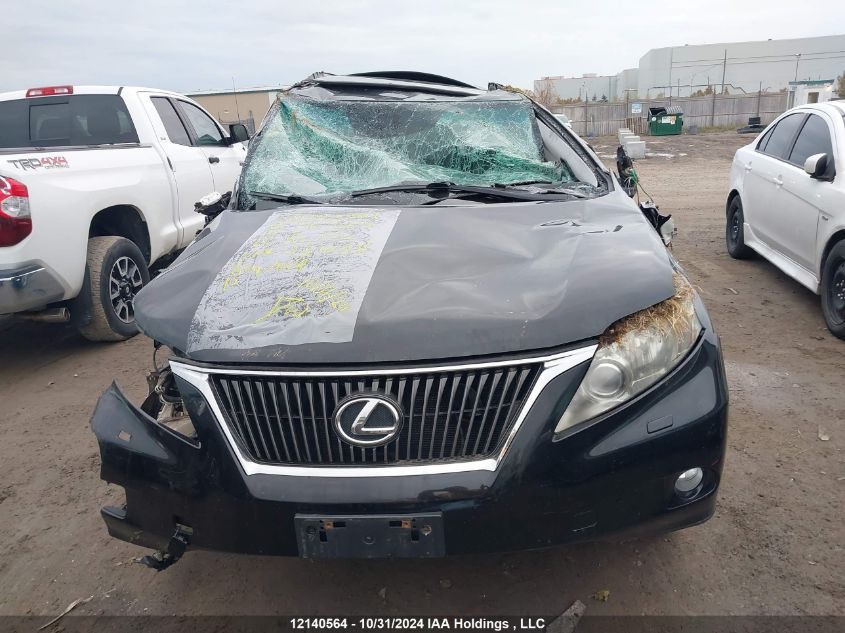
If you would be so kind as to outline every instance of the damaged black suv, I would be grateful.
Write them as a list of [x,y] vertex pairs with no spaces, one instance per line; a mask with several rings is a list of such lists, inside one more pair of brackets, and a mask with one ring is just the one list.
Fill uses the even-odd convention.
[[137,326],[171,356],[150,375],[150,397],[137,408],[113,385],[101,397],[91,422],[100,446],[103,479],[125,488],[125,505],[101,509],[110,535],[160,551],[144,560],[155,568],[165,568],[190,548],[309,557],[416,557],[541,547],[620,532],[667,531],[702,523],[713,514],[725,450],[728,399],[719,342],[700,300],[652,224],[588,146],[527,96],[492,84],[486,91],[443,77],[418,73],[375,73],[341,76],[319,73],[281,93],[255,136],[231,201],[174,263],[140,292],[134,303]]

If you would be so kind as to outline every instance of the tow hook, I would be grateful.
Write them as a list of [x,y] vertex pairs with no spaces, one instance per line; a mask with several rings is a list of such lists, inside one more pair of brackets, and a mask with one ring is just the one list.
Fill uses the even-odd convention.
[[185,552],[194,530],[188,526],[177,524],[176,529],[169,541],[166,549],[142,557],[140,561],[144,565],[157,571],[163,571],[178,561]]

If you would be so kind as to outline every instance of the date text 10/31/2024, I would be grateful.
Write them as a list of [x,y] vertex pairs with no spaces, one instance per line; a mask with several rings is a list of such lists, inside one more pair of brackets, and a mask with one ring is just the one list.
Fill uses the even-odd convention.
[[289,618],[291,630],[310,631],[344,630],[351,629],[397,631],[424,630],[493,631],[528,630],[543,631],[546,627],[546,620],[542,618],[519,617],[513,620],[454,616],[456,617],[359,617],[355,618],[341,617],[319,617],[315,618],[299,617]]

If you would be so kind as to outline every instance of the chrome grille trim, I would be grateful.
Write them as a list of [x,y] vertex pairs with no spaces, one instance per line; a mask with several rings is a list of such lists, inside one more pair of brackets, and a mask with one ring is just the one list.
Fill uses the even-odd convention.
[[[561,374],[593,357],[597,347],[595,344],[552,355],[521,359],[449,365],[432,367],[391,368],[345,371],[308,371],[233,369],[199,367],[173,360],[170,364],[173,373],[199,390],[209,406],[246,475],[264,474],[294,476],[351,477],[401,476],[478,471],[495,471],[503,459],[522,423],[539,395],[548,383]],[[368,466],[283,465],[259,463],[252,460],[242,452],[228,424],[212,387],[211,375],[219,374],[262,377],[277,376],[295,377],[404,376],[410,374],[426,374],[536,364],[543,365],[497,454],[479,459],[421,464],[392,464]],[[295,447],[294,452],[300,451],[302,447]]]
[[[421,372],[410,375],[344,376],[341,372],[332,378],[252,375],[211,374],[210,382],[228,424],[246,457],[254,462],[278,465],[326,466],[381,464],[396,465],[451,460],[478,459],[493,455],[499,448],[542,368],[542,363],[534,362],[503,367],[445,372]],[[404,414],[396,436],[383,444],[351,446],[337,434],[333,415],[344,401],[369,394],[387,396]],[[305,455],[279,451],[278,445],[298,444],[305,449]],[[451,406],[438,404],[444,393],[454,393]],[[264,395],[275,387],[278,398],[268,404]]]

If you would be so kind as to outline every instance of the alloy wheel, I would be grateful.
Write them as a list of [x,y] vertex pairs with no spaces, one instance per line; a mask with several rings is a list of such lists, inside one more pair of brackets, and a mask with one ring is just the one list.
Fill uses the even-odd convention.
[[110,272],[109,283],[110,300],[115,314],[123,323],[132,323],[134,319],[133,299],[143,285],[143,280],[140,269],[134,260],[126,256],[122,256],[115,261]]

